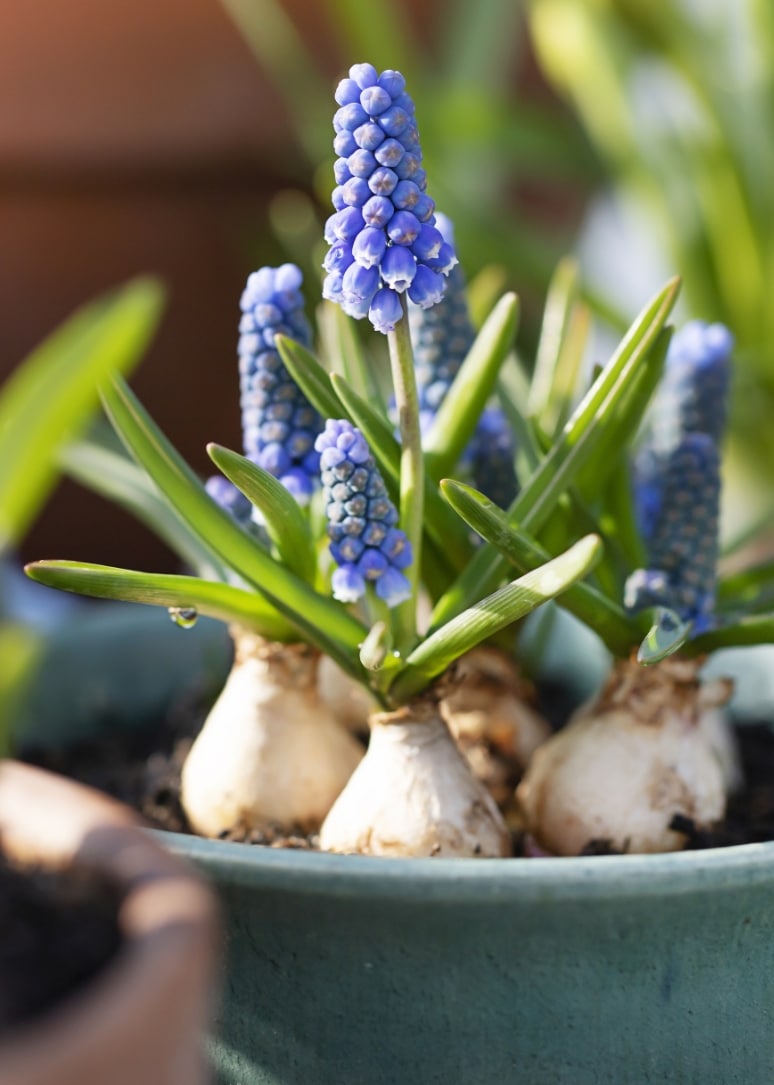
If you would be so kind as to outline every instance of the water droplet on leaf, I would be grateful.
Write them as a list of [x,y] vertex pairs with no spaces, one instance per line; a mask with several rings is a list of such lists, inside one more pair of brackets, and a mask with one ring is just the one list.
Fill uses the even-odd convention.
[[661,661],[678,650],[683,645],[690,635],[692,628],[692,622],[683,622],[675,612],[667,608],[657,608],[654,623],[639,648],[637,656],[637,661],[645,665],[651,665]]
[[175,624],[184,629],[188,629],[193,628],[198,619],[198,613],[195,607],[170,607],[168,610],[171,621]]

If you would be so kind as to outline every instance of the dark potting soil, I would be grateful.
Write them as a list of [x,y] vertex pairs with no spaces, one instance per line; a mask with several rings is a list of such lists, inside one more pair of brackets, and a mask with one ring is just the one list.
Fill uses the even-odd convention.
[[52,1008],[66,996],[75,993],[92,979],[114,956],[122,942],[118,921],[120,896],[116,889],[88,872],[76,871],[51,872],[12,866],[0,851],[0,1040],[7,1030],[26,1022]]
[[[180,781],[182,768],[195,736],[204,722],[209,706],[194,699],[176,706],[156,729],[136,731],[107,731],[85,742],[78,743],[61,750],[34,750],[21,753],[24,760],[74,779],[113,796],[139,812],[152,828],[181,833],[192,833],[180,801]],[[317,836],[270,826],[261,831],[237,828],[224,835],[224,839],[259,845],[309,850],[317,847]]]
[[[26,759],[107,792],[141,812],[152,827],[177,832],[191,832],[180,804],[180,772],[194,737],[205,719],[207,707],[199,703],[179,706],[155,731],[114,733],[60,751],[46,751],[28,755]],[[711,831],[697,831],[689,819],[677,814],[673,827],[687,834],[689,848],[707,848],[774,840],[774,728],[765,723],[747,723],[736,728],[745,783],[742,790],[730,798],[726,819]],[[500,751],[490,750],[485,754],[498,763],[492,772],[493,791],[513,832],[515,855],[525,855],[525,844],[511,798],[519,774],[516,765],[503,766]],[[235,829],[225,838],[264,846],[315,849],[318,839],[305,833],[268,828],[260,832]],[[616,854],[606,840],[592,840],[584,850],[584,854]],[[503,780],[508,780],[508,788],[503,790]]]

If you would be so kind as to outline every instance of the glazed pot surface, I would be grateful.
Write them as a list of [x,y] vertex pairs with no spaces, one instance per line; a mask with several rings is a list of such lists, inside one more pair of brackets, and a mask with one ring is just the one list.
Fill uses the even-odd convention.
[[769,1031],[774,998],[774,843],[669,855],[527,860],[393,860],[275,851],[181,837],[166,838],[218,883],[227,913],[229,956],[226,999],[212,1053],[221,1081],[233,1085],[379,1085],[398,1082],[485,1085],[617,1085],[652,1081],[712,1085],[770,1085],[774,1077],[774,1039]]

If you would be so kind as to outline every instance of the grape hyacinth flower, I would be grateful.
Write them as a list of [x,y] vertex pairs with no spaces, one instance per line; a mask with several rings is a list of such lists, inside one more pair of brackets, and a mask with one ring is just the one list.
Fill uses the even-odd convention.
[[[469,315],[464,274],[458,264],[447,275],[445,295],[438,305],[425,309],[409,304],[409,321],[414,349],[416,378],[422,433],[427,432],[475,338],[475,332]],[[439,212],[436,216],[436,226],[446,241],[453,246],[453,227],[447,216]]]
[[509,507],[517,495],[519,488],[514,468],[515,444],[512,430],[504,413],[499,406],[491,405],[482,412],[475,432],[465,452],[464,460],[470,464],[474,486],[496,504],[505,510]]
[[693,622],[693,634],[697,635],[711,627],[715,600],[716,567],[718,548],[718,514],[720,490],[720,469],[718,448],[711,435],[696,432],[687,434],[668,458],[663,478],[663,491],[659,512],[648,548],[648,568],[636,570],[627,580],[625,598],[627,608],[634,611],[651,606],[667,607],[676,612],[682,620]]
[[643,538],[650,539],[657,520],[662,493],[662,480],[667,460],[688,433],[706,433],[720,446],[725,428],[733,335],[720,323],[709,324],[696,319],[690,322],[674,335],[668,351],[664,375],[650,413],[648,434],[636,457],[634,468],[635,506]]
[[372,583],[378,597],[393,608],[410,596],[410,584],[402,572],[412,563],[412,549],[404,533],[396,526],[398,514],[387,494],[385,484],[363,435],[346,420],[328,420],[314,445],[318,452],[326,505],[330,551],[338,567],[332,578],[333,597],[343,602],[355,602],[365,594],[368,583]]
[[[449,272],[445,294],[440,303],[432,308],[423,310],[413,305],[409,305],[409,318],[416,363],[415,369],[422,433],[428,432],[438,410],[475,339],[475,331],[469,314],[465,277],[458,264]],[[464,457],[464,464],[469,466],[475,486],[502,508],[507,508],[516,496],[518,485],[514,469],[515,446],[512,431],[500,407],[492,404],[484,410]],[[454,247],[453,225],[446,215],[437,213],[436,225],[447,243]]]
[[444,278],[457,261],[454,251],[436,227],[433,201],[426,193],[426,181],[412,100],[405,90],[405,78],[397,71],[387,70],[379,74],[370,63],[351,66],[348,77],[339,82],[334,98],[340,107],[334,116],[336,162],[334,168],[336,186],[331,197],[336,212],[326,221],[325,238],[330,247],[324,262],[326,273],[322,296],[339,304],[346,313],[359,320],[367,315],[376,329],[387,335],[403,317],[402,294],[424,309],[437,303],[444,294]]
[[281,334],[307,347],[311,345],[311,329],[304,313],[301,291],[302,273],[294,264],[286,264],[276,268],[264,267],[249,276],[241,301],[240,337],[238,346],[244,452],[246,456],[279,480],[301,505],[307,503],[318,482],[320,457],[313,447],[315,438],[322,428],[322,420],[289,375],[275,347],[275,336]]

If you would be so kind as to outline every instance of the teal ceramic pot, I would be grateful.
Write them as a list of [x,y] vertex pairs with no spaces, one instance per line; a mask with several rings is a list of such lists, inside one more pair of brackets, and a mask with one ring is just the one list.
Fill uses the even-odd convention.
[[710,1085],[772,1085],[774,1074],[774,843],[671,855],[521,860],[391,860],[257,849],[241,845],[165,835],[166,842],[206,873],[218,885],[227,914],[228,948],[224,1001],[212,1053],[220,1082],[236,1085],[633,1085],[656,1082]]

